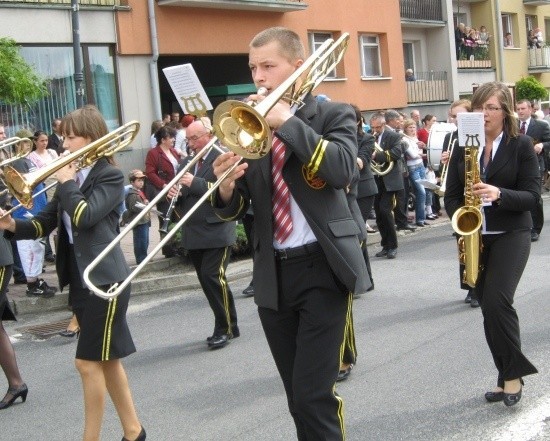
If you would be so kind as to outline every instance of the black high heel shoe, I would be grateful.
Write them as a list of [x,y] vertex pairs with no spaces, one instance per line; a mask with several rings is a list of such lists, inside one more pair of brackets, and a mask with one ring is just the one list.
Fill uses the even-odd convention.
[[[145,430],[142,425],[141,428],[141,430],[138,436],[134,441],[145,441],[146,439],[146,434]],[[131,441],[123,437],[121,441]]]
[[64,337],[71,338],[76,336],[78,338],[80,332],[80,328],[76,328],[75,330],[68,330],[68,329],[61,331],[58,333],[59,335]]
[[485,393],[485,399],[489,402],[493,403],[496,402],[503,401],[504,397],[504,392],[502,391],[498,392],[492,391],[490,391]]
[[509,393],[503,392],[503,400],[505,405],[509,407],[512,406],[516,405],[521,400],[522,394],[522,390],[524,383],[522,379],[520,379],[521,386],[519,391],[516,393]]
[[14,403],[17,398],[21,397],[23,402],[25,403],[28,392],[28,386],[24,383],[18,388],[8,388],[7,395],[11,395],[11,398],[5,402],[4,400],[0,401],[0,410],[5,409],[9,407]]

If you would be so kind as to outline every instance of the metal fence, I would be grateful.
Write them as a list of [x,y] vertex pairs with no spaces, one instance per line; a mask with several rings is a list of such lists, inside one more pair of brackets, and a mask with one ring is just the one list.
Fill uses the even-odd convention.
[[401,19],[406,19],[426,21],[443,21],[442,4],[441,0],[400,0],[400,11]]

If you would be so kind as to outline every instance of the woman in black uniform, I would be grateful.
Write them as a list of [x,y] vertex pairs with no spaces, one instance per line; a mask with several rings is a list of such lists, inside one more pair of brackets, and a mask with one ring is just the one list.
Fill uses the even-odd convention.
[[[10,242],[3,237],[3,231],[0,229],[0,365],[5,374],[8,381],[8,391],[0,403],[0,410],[10,407],[17,398],[21,397],[22,401],[25,402],[27,397],[28,389],[22,379],[18,368],[14,349],[6,332],[1,321],[8,320],[16,320],[15,316],[9,305],[6,293],[9,282],[11,278],[13,261],[12,250]],[[2,191],[3,185],[0,189]],[[0,202],[2,206],[5,205]]]
[[[68,164],[55,173],[59,183],[53,198],[40,213],[31,220],[14,220],[10,217],[0,220],[0,227],[13,233],[16,239],[47,236],[57,226],[59,233],[56,255],[56,268],[61,288],[68,285],[73,309],[80,325],[80,336],[77,347],[75,364],[83,383],[85,414],[84,441],[100,440],[106,393],[111,397],[124,431],[124,440],[145,440],[146,436],[137,416],[126,375],[121,359],[136,351],[126,320],[126,312],[130,295],[130,287],[110,302],[94,295],[85,287],[82,277],[84,269],[116,236],[119,217],[118,208],[123,199],[124,175],[113,163],[110,158],[103,157],[89,167],[78,170],[75,164]],[[104,119],[94,106],[86,106],[70,113],[63,118],[61,128],[64,138],[64,148],[72,153],[107,134],[108,130]],[[95,285],[105,287],[123,280],[130,272],[120,247],[116,247],[96,269],[91,276]]]

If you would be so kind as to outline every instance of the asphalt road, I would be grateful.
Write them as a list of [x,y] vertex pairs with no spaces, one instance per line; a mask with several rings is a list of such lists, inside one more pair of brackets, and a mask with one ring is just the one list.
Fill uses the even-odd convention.
[[[338,393],[344,398],[348,440],[394,441],[399,440],[438,440],[541,441],[550,439],[550,327],[548,317],[550,309],[550,258],[550,226],[533,245],[529,262],[517,292],[515,305],[519,313],[524,351],[541,373],[527,378],[522,402],[514,408],[486,403],[482,395],[496,383],[496,373],[483,333],[481,312],[463,303],[465,293],[459,290],[456,248],[449,224],[432,227],[400,239],[398,258],[394,260],[371,258],[376,289],[354,303],[354,317],[359,359],[349,379],[337,386]],[[202,292],[135,299],[130,308],[129,319],[138,352],[124,360],[139,414],[151,440],[233,440],[246,441],[295,440],[293,423],[287,409],[283,389],[266,344],[252,299],[239,294],[249,281],[242,279],[231,286],[235,293],[241,336],[222,350],[208,351],[205,339],[212,331],[213,319]],[[5,322],[14,342],[20,367],[29,388],[28,401],[0,412],[0,440],[42,439],[50,441],[80,439],[83,421],[83,410],[80,380],[73,363],[75,342],[59,337],[37,340],[17,332],[23,326],[68,318],[67,312],[22,317],[17,323]],[[102,440],[121,439],[122,433],[116,414],[109,401],[105,417]],[[370,247],[371,257],[380,248]],[[7,387],[3,378],[0,387]]]

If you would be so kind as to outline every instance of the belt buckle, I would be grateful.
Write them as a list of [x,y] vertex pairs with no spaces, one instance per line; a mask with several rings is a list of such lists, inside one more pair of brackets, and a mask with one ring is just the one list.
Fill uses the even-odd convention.
[[279,260],[286,260],[288,259],[287,250],[285,249],[280,249],[276,251],[276,254]]

